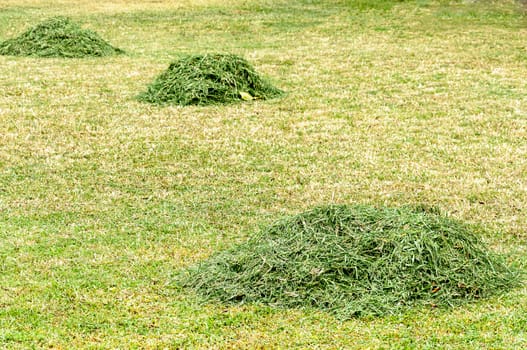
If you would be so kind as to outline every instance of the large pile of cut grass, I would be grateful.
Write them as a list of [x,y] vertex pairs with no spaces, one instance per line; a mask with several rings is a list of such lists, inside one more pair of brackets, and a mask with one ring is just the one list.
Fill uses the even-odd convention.
[[189,55],[171,63],[168,69],[157,77],[147,90],[138,97],[140,101],[157,104],[194,105],[224,104],[242,100],[267,99],[279,96],[284,92],[273,86],[256,72],[253,66],[246,59],[230,54],[206,54],[204,55]]
[[518,284],[519,275],[507,266],[503,258],[489,251],[469,226],[440,214],[436,211],[411,208],[376,208],[368,206],[333,205],[321,207],[282,220],[263,230],[245,243],[218,254],[178,275],[178,281],[182,286],[196,291],[207,299],[231,303],[261,303],[282,307],[315,307],[330,311],[342,318],[370,315],[393,314],[414,306],[445,307],[488,296],[508,290]]
[[4,41],[0,43],[0,55],[24,56],[45,57],[64,57],[68,58],[99,57],[124,53],[122,50],[114,47],[104,40],[96,33],[92,31],[83,29],[76,23],[65,17],[59,16],[47,20],[26,31],[18,37]]

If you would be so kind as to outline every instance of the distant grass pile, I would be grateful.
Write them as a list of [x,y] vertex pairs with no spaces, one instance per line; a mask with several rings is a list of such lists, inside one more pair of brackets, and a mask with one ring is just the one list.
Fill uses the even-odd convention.
[[139,100],[156,104],[195,105],[224,104],[242,100],[267,99],[279,96],[283,93],[280,89],[274,87],[257,73],[251,64],[243,58],[230,54],[207,54],[203,55],[188,55],[171,64],[167,70],[157,77],[144,93],[139,96]]
[[58,16],[47,20],[28,30],[16,38],[10,39],[0,43],[0,55],[24,56],[45,57],[64,57],[68,58],[99,57],[124,53],[122,50],[114,47],[104,40],[96,33],[92,31],[83,29],[76,23],[65,17]]
[[177,279],[182,286],[196,291],[207,299],[231,303],[262,303],[283,307],[315,307],[330,311],[342,318],[370,315],[393,314],[416,305],[439,306],[451,306],[504,291],[518,284],[519,276],[505,264],[504,259],[489,251],[468,226],[433,211],[407,208],[377,208],[366,206],[340,206],[320,207],[280,221],[264,230],[245,243],[218,254],[180,274]]

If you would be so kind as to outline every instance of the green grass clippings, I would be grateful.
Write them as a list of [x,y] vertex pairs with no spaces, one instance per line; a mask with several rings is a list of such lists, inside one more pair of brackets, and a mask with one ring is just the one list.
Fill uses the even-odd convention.
[[68,18],[59,16],[51,18],[26,31],[18,37],[4,41],[0,43],[0,55],[24,56],[47,57],[62,57],[71,58],[94,57],[108,56],[123,53],[122,50],[114,47],[104,40],[96,33],[90,30],[83,29],[77,24]]
[[357,316],[393,314],[415,305],[449,306],[484,297],[509,289],[517,283],[517,276],[505,263],[502,257],[488,251],[480,239],[465,224],[433,212],[408,208],[377,208],[366,206],[331,205],[317,208],[275,223],[245,243],[218,254],[179,276],[182,285],[195,290],[208,299],[231,303],[247,303],[256,302],[285,307],[314,307],[331,311],[343,319]]
[[139,100],[156,104],[195,105],[203,105],[225,103],[229,103],[242,100],[267,99],[282,95],[282,91],[274,87],[259,75],[251,65],[243,58],[230,54],[207,54],[203,55],[189,55],[171,64],[167,70],[157,77],[144,93],[139,96]]

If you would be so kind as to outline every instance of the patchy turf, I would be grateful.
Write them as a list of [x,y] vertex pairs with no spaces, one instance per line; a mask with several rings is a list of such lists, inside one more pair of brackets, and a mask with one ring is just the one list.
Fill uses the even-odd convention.
[[414,305],[451,306],[504,291],[517,284],[518,275],[507,267],[502,257],[490,252],[469,227],[462,223],[429,210],[406,208],[375,208],[367,206],[353,206],[335,205],[316,208],[272,225],[245,243],[218,254],[178,277],[182,285],[193,289],[209,299],[232,303],[258,302],[284,307],[315,307],[329,310],[344,319],[356,316],[393,314]]
[[273,86],[259,75],[248,61],[243,58],[230,54],[206,54],[204,55],[189,55],[171,64],[167,70],[157,77],[144,93],[139,96],[139,100],[157,104],[194,105],[201,105],[230,103],[242,100],[267,99],[280,96],[283,92]]
[[66,17],[58,16],[49,19],[28,30],[16,38],[10,39],[0,43],[0,55],[24,56],[47,57],[65,57],[69,58],[98,57],[107,56],[124,53],[123,50],[114,47],[104,40],[96,33],[90,30],[83,29],[76,23]]
[[[15,37],[43,19],[59,14],[70,17],[130,53],[98,59],[40,59],[0,55],[0,349],[353,349],[527,349],[527,283],[504,294],[449,308],[414,307],[401,314],[367,319],[353,318],[345,322],[318,308],[279,308],[257,303],[231,304],[216,302],[200,303],[193,291],[173,286],[175,274],[243,241],[257,231],[258,223],[270,223],[287,213],[301,213],[322,203],[367,203],[377,206],[401,207],[406,204],[429,203],[470,224],[476,224],[490,250],[507,254],[508,263],[527,271],[527,107],[525,16],[512,1],[475,1],[416,0],[395,3],[390,10],[356,9],[356,0],[265,0],[94,1],[0,0],[0,41]],[[134,99],[155,77],[185,53],[233,52],[249,60],[258,71],[287,93],[287,98],[205,107],[160,107]]]

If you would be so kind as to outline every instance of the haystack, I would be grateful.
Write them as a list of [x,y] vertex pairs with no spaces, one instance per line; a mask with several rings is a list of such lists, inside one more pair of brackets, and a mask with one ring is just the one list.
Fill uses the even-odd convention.
[[68,18],[59,16],[47,20],[28,30],[16,38],[10,39],[0,43],[0,55],[47,57],[66,57],[70,58],[97,57],[113,55],[123,53],[122,50],[114,47],[104,40],[96,33],[92,31],[83,29],[77,24]]
[[215,255],[180,274],[178,280],[181,285],[197,292],[207,299],[229,303],[260,303],[282,307],[312,307],[328,310],[343,319],[357,316],[394,314],[415,306],[446,307],[489,296],[509,289],[518,283],[518,274],[508,267],[503,258],[489,251],[480,239],[467,225],[433,211],[408,208],[378,208],[366,206],[331,205],[317,208],[282,220],[261,231],[247,242]]
[[157,104],[192,105],[203,105],[229,103],[242,100],[267,99],[282,95],[282,91],[274,87],[257,73],[251,64],[243,58],[230,54],[206,54],[204,55],[190,55],[173,62],[166,71],[159,75],[143,94],[138,97],[141,101]]

